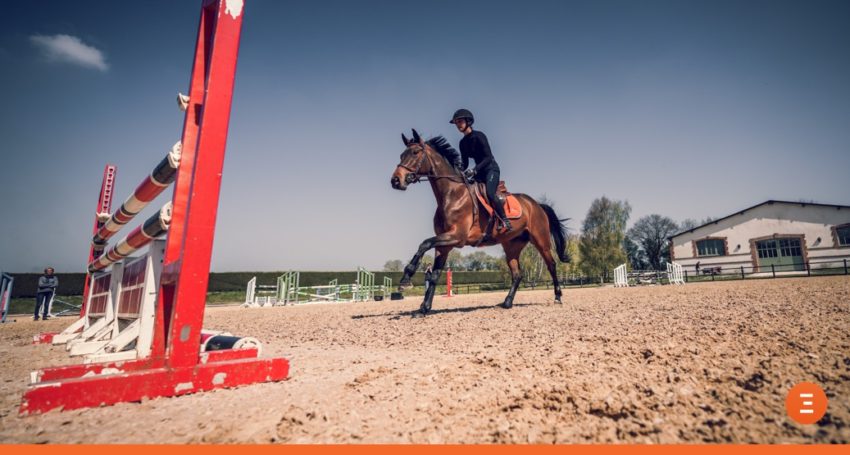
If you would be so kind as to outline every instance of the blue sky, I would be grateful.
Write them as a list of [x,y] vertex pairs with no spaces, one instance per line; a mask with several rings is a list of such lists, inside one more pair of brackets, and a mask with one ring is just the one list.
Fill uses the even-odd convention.
[[[432,234],[433,196],[427,185],[396,193],[388,183],[402,148],[398,134],[414,127],[427,136],[443,134],[456,146],[461,137],[447,122],[453,110],[464,106],[477,114],[476,126],[487,134],[510,190],[548,197],[576,231],[593,198],[604,195],[632,203],[632,221],[651,212],[681,219],[722,216],[767,199],[809,200],[850,205],[850,48],[850,2],[711,1],[461,2],[247,0],[212,270],[348,270],[360,265],[379,269],[387,259],[409,259],[419,242]],[[49,263],[62,272],[83,270],[102,167],[108,162],[118,166],[117,193],[123,200],[179,137],[183,119],[174,102],[175,92],[187,90],[200,1],[99,2],[17,2],[6,5],[0,20],[0,183],[3,199],[0,269],[19,272],[39,270]],[[150,211],[171,197],[168,191]]]

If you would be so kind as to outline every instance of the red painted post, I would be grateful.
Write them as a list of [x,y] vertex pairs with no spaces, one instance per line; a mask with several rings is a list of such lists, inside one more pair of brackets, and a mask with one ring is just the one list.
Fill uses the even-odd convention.
[[[225,10],[225,1],[219,0],[218,4],[211,2],[203,9],[200,28],[205,44],[202,64],[196,59],[190,92],[190,103],[186,118],[188,129],[194,129],[196,144],[189,152],[184,136],[184,153],[192,154],[183,158],[194,163],[191,175],[181,165],[174,197],[175,210],[181,204],[180,212],[174,211],[171,224],[181,230],[168,238],[163,266],[164,272],[163,287],[173,287],[173,291],[160,293],[171,300],[162,302],[171,312],[163,315],[170,318],[167,341],[168,363],[172,366],[189,366],[197,363],[199,343],[206,297],[225,150],[230,114],[242,19],[241,10],[235,15]],[[196,82],[200,82],[204,93],[202,98],[196,97]],[[190,112],[197,117],[196,122],[190,122]],[[211,42],[208,38],[213,32],[216,38]],[[187,179],[191,179],[190,188],[185,185]],[[202,106],[200,114],[195,113]]]
[[452,297],[452,271],[450,267],[449,269],[447,269],[446,281],[447,285],[446,296],[448,297]]

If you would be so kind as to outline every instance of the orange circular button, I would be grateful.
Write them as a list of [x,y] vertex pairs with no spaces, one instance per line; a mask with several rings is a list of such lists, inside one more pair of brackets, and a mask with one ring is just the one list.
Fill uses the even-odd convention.
[[817,422],[825,415],[827,408],[828,400],[823,389],[816,384],[808,382],[801,382],[792,387],[786,396],[785,405],[788,416],[795,421],[801,424],[812,424]]

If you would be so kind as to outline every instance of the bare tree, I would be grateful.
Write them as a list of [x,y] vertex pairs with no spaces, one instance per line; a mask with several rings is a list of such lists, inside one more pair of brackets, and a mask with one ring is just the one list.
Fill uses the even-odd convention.
[[660,271],[662,262],[669,257],[669,243],[668,238],[679,230],[676,223],[668,217],[656,214],[651,214],[638,219],[634,226],[627,232],[627,238],[635,245],[639,248],[650,268]]
[[679,223],[679,226],[680,232],[685,231],[687,231],[695,228],[700,225],[699,224],[697,220],[691,218],[687,218]]
[[645,252],[627,235],[624,239],[623,245],[630,265],[632,270],[646,270],[648,266],[648,263]]
[[687,231],[712,222],[715,219],[711,217],[707,217],[700,221],[694,219],[688,218],[680,222],[678,226],[680,230],[677,232],[682,232]]

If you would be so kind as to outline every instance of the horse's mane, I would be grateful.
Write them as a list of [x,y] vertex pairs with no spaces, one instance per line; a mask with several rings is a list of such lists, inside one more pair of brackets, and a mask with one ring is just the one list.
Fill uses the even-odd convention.
[[453,168],[461,163],[461,156],[459,152],[453,148],[445,138],[441,135],[430,139],[427,142],[429,146],[440,154],[449,164]]

